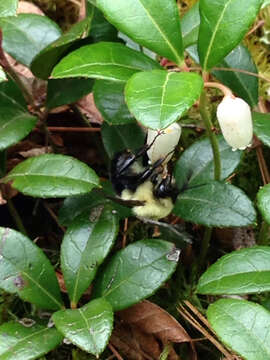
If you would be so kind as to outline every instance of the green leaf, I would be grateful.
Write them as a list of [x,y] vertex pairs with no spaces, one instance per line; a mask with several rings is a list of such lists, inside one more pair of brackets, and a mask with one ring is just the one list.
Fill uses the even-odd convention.
[[[212,70],[212,74],[225,85],[229,87],[232,91],[240,97],[244,99],[251,107],[256,106],[258,102],[258,79],[257,77],[238,72],[217,70]],[[256,74],[258,73],[255,63],[253,61],[248,49],[244,46],[240,44],[228,55],[225,58],[217,67],[224,67],[228,69],[232,68],[247,71]]]
[[197,185],[186,190],[179,195],[176,202],[175,207],[173,212],[178,216],[182,217],[184,220],[211,227],[212,226],[222,227],[235,226],[246,226],[254,223],[256,219],[256,213],[251,201],[244,193],[242,190],[232,185],[225,183],[214,181],[207,184]]
[[13,81],[10,80],[5,82],[0,83],[0,150],[5,149],[14,144],[15,144],[29,134],[34,127],[37,121],[37,118],[29,114],[23,97],[21,92],[18,87]]
[[57,24],[52,21],[48,17],[35,14],[20,14],[13,17],[0,18],[0,26],[3,32],[3,49],[19,62],[29,67],[34,57],[49,44],[51,43],[61,36],[61,31]]
[[199,280],[197,288],[197,292],[201,294],[210,294],[214,295],[229,294],[236,294],[259,293],[270,290],[270,247],[264,246],[248,248],[235,251],[222,257],[215,263],[209,267]]
[[75,218],[68,228],[63,240],[61,248],[61,267],[71,303],[76,304],[81,296],[88,287],[94,278],[98,267],[106,257],[110,250],[118,233],[119,222],[117,216],[110,205],[100,205]]
[[69,197],[65,199],[62,206],[59,211],[58,216],[58,220],[62,225],[67,226],[78,216],[87,211],[90,212],[90,210],[101,205],[110,204],[113,209],[113,211],[117,213],[118,217],[121,219],[131,216],[131,212],[130,208],[128,208],[106,198],[106,194],[107,195],[114,198],[116,195],[109,180],[101,183],[102,187],[102,192],[95,189],[90,193]]
[[183,17],[181,21],[182,34],[183,40],[183,47],[186,48],[193,44],[197,43],[199,31],[200,19],[199,6],[199,2],[197,2]]
[[117,29],[107,21],[103,15],[103,14],[98,8],[94,8],[94,13],[92,21],[90,37],[94,40],[95,43],[102,41],[110,41],[114,42],[119,41]]
[[122,44],[118,43],[100,42],[100,43],[84,46],[76,50],[68,55],[57,64],[53,71],[52,76],[55,78],[78,77],[86,77],[116,81],[125,82],[135,73],[145,70],[151,70],[157,68],[161,68],[159,64],[141,53],[131,49]]
[[238,354],[244,359],[249,360],[270,360],[270,355],[269,345],[270,339],[269,327],[270,319],[270,314],[266,309],[259,305],[248,301],[232,299],[221,299],[210,305],[207,311],[207,317],[211,326],[224,344]]
[[174,0],[167,0],[165,5],[163,0],[120,0],[116,1],[96,0],[96,4],[104,13],[107,19],[122,32],[126,34],[136,42],[165,57],[173,61],[178,65],[181,65],[183,61],[183,50],[178,6]]
[[16,15],[16,12],[18,4],[18,0],[1,0],[0,7],[0,17],[3,17]]
[[[214,179],[214,163],[212,147],[208,138],[204,138],[193,143],[180,157],[175,166],[175,175],[176,183],[179,189],[191,187],[195,185],[203,185]],[[224,139],[222,135],[217,137],[221,162],[221,180],[226,179],[235,169],[239,165],[241,158],[241,151],[233,151]]]
[[50,328],[44,325],[38,324],[33,321],[33,325],[31,327],[25,326],[15,321],[6,323],[0,326],[0,360],[28,360],[37,359],[57,347],[62,340],[62,335],[54,328]]
[[130,149],[131,151],[135,151],[144,145],[145,134],[141,127],[136,123],[124,125],[116,126],[111,126],[104,122],[102,125],[102,138],[105,149],[111,160],[116,153],[122,151],[126,149]]
[[0,288],[10,293],[17,293],[20,298],[36,305],[41,308],[56,310],[62,307],[62,303],[59,286],[55,274],[53,267],[41,249],[25,236],[14,230],[1,227],[0,230]]
[[101,113],[105,121],[112,125],[121,125],[133,122],[135,121],[134,117],[130,113],[125,102],[124,91],[125,86],[124,83],[118,83],[110,81],[100,80],[96,80],[93,91],[94,95],[95,104]]
[[252,115],[253,122],[254,132],[256,135],[265,145],[270,147],[270,118],[269,114],[253,112]]
[[257,204],[260,211],[263,217],[269,225],[270,223],[270,184],[268,184],[260,188],[259,192],[257,194]]
[[86,95],[90,93],[93,87],[93,80],[89,79],[67,78],[69,79],[49,79],[48,84],[46,106],[48,109],[52,109],[62,105],[73,103],[77,101]]
[[216,0],[212,1],[206,0],[200,0],[200,13],[201,21],[199,30],[198,47],[200,62],[204,70],[207,71],[217,64],[238,45],[254,21],[262,3],[262,0],[249,0],[248,7],[246,0]]
[[117,253],[105,267],[100,272],[95,284],[94,293],[94,297],[105,297],[111,304],[114,311],[122,310],[136,303],[153,294],[171,275],[175,270],[178,260],[179,250],[175,249],[174,244],[158,239],[149,239],[135,242]]
[[13,181],[12,186],[24,194],[36,197],[50,198],[51,197],[65,197],[90,192],[93,187],[99,187],[99,180],[95,172],[85,164],[76,159],[69,156],[49,154],[39,156],[30,158],[22,162],[13,169],[5,178],[5,182]]
[[131,112],[136,118],[140,122],[145,126],[154,129],[162,129],[167,127],[171,124],[179,119],[194,103],[199,97],[203,87],[203,82],[201,77],[194,73],[183,73],[169,72],[162,70],[156,70],[149,72],[141,72],[133,76],[127,83],[125,91],[127,104]]
[[75,41],[81,39],[86,30],[90,27],[92,17],[90,16],[79,22],[74,25],[64,34],[47,46],[40,52],[36,56],[31,64],[31,70],[35,76],[46,80],[49,76],[53,68],[57,63],[62,56],[65,55],[69,48],[73,45]]
[[58,330],[69,340],[83,350],[97,356],[102,353],[107,344],[112,331],[113,323],[113,314],[111,306],[105,299],[100,298],[92,301],[80,308],[75,310],[64,310],[54,313],[52,318]]

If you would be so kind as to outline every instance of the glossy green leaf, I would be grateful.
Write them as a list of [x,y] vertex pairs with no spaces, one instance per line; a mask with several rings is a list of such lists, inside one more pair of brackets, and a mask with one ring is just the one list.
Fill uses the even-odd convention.
[[21,323],[15,321],[6,323],[0,326],[0,360],[28,360],[39,359],[43,355],[54,349],[62,340],[62,335],[54,328],[50,328],[44,325],[35,323],[34,320],[32,326],[25,326]]
[[116,1],[96,0],[97,5],[104,13],[107,19],[121,31],[127,35],[136,42],[165,57],[175,62],[176,64],[181,65],[183,60],[183,50],[178,6],[174,0],[167,0],[165,5],[163,0],[120,0]]
[[16,12],[18,4],[18,0],[1,0],[0,5],[0,17],[3,17],[16,15]]
[[238,45],[254,21],[262,3],[262,0],[249,0],[248,7],[246,0],[200,0],[200,13],[201,21],[199,30],[198,47],[200,62],[204,70],[207,71],[217,64]]
[[221,299],[210,305],[207,311],[207,317],[210,324],[213,329],[225,345],[246,360],[270,360],[270,352],[269,348],[270,336],[269,328],[270,318],[270,313],[263,307],[257,304],[243,300],[229,299]]
[[95,7],[94,9],[94,13],[91,26],[91,31],[90,35],[92,39],[93,39],[95,43],[102,41],[119,41],[118,34],[118,32],[116,28],[106,20],[103,14],[99,9]]
[[[212,147],[208,138],[204,138],[193,143],[180,157],[175,166],[175,175],[176,183],[179,189],[191,187],[195,185],[204,184],[208,183],[210,181],[214,180],[214,163]],[[222,135],[217,137],[221,162],[221,180],[226,179],[235,169],[239,165],[241,158],[241,151],[233,151],[224,139]]]
[[183,17],[181,21],[182,34],[183,40],[183,44],[184,48],[186,48],[193,44],[197,43],[199,31],[200,19],[199,6],[199,2],[197,2]]
[[164,70],[155,70],[150,72],[141,72],[133,76],[128,82],[126,86],[125,92],[127,104],[131,112],[136,118],[140,122],[145,126],[154,129],[162,129],[167,127],[171,124],[179,119],[194,103],[199,97],[203,87],[203,82],[201,77],[194,73],[184,73],[168,72]]
[[83,350],[97,356],[102,353],[108,342],[112,331],[113,323],[113,314],[111,306],[105,299],[100,298],[92,301],[80,308],[75,310],[64,310],[54,313],[52,318],[57,328],[65,337],[67,339]]
[[61,36],[61,31],[57,24],[52,21],[48,17],[35,14],[20,14],[13,17],[0,18],[0,26],[3,32],[3,49],[19,62],[27,66],[29,66],[35,56],[49,44],[51,43]]
[[[216,67],[211,70],[211,73],[225,85],[229,87],[235,94],[242,98],[253,107],[258,103],[258,77],[250,75],[237,71],[233,71],[233,69],[237,69],[257,74],[257,69],[247,48],[240,44],[227,55]],[[197,45],[190,45],[186,50],[192,59],[197,63],[199,63],[199,58],[197,50]],[[222,71],[217,69],[222,68]]]
[[90,192],[93,187],[99,186],[99,180],[95,172],[85,164],[74,158],[63,155],[46,154],[39,156],[30,158],[22,162],[18,165],[6,176],[5,181],[13,181],[12,186],[24,194],[36,197],[50,198],[51,197],[65,197]]
[[0,288],[10,293],[17,293],[20,298],[36,305],[41,308],[56,310],[62,307],[62,303],[59,286],[52,266],[42,250],[29,239],[17,231],[7,228],[0,227]]
[[109,252],[118,233],[118,228],[119,224],[118,217],[115,213],[110,205],[101,205],[91,209],[75,219],[68,228],[63,240],[61,248],[61,267],[71,303],[76,305],[83,292],[87,289],[94,278],[98,267],[103,261]]
[[159,64],[140,52],[135,51],[119,43],[101,42],[100,43],[84,46],[76,50],[68,55],[57,64],[53,71],[52,75],[54,78],[77,77],[86,77],[124,82],[128,80],[134,73],[146,70],[161,68]]
[[94,297],[103,297],[111,303],[114,311],[122,310],[136,303],[153,294],[172,274],[176,267],[179,255],[179,250],[175,249],[174,244],[158,239],[151,239],[147,240],[143,240],[133,243],[117,253],[105,267],[100,272],[95,285],[94,292]]
[[122,151],[126,149],[130,149],[131,151],[135,151],[144,145],[145,134],[141,127],[136,123],[125,125],[115,126],[111,126],[104,122],[102,126],[102,138],[105,149],[111,160],[117,152]]
[[222,257],[216,262],[208,268],[206,272],[200,277],[197,288],[197,292],[201,294],[210,294],[214,295],[229,294],[236,294],[259,293],[266,291],[270,291],[270,247],[264,246],[247,248],[235,251]]
[[101,113],[105,121],[112,125],[122,125],[136,121],[130,113],[125,102],[124,91],[125,86],[124,83],[118,83],[110,81],[102,80],[96,80],[93,91],[94,95],[95,104]]
[[179,195],[173,211],[176,215],[187,221],[211,227],[212,226],[220,227],[237,226],[246,226],[254,223],[256,219],[256,213],[251,201],[240,189],[232,185],[220,182],[214,181],[207,184],[197,185],[186,190]]
[[254,132],[259,139],[266,145],[270,147],[270,118],[269,114],[253,112],[252,115],[253,122]]
[[23,97],[21,92],[18,87],[13,81],[10,80],[5,82],[0,83],[0,150],[5,149],[14,144],[15,144],[29,134],[34,127],[37,121],[36,117],[29,114]]
[[270,223],[270,184],[268,184],[260,188],[259,192],[257,194],[257,205],[263,217],[267,222],[269,225]]
[[64,105],[76,102],[84,96],[90,93],[93,87],[93,79],[87,79],[69,78],[67,79],[49,79],[48,83],[47,94],[46,106],[48,109],[52,109],[62,105]]
[[[240,97],[244,99],[251,107],[256,106],[258,102],[258,78],[254,76],[248,75],[240,72],[216,70],[212,70],[212,74],[225,85],[229,87],[232,91]],[[251,55],[246,47],[240,44],[232,51],[225,58],[217,67],[238,69],[250,72],[256,74],[258,73],[256,66],[252,59]]]
[[38,77],[43,79],[47,79],[51,73],[53,68],[59,60],[68,50],[74,43],[77,40],[81,39],[83,35],[88,29],[91,23],[92,16],[88,16],[88,17],[72,26],[68,31],[57,39],[47,46],[40,52],[36,56],[31,64],[31,71]]
[[87,211],[90,212],[90,210],[101,205],[110,204],[114,211],[118,216],[121,219],[131,216],[131,209],[121,205],[116,202],[106,198],[107,195],[111,197],[116,197],[116,195],[112,188],[111,182],[109,181],[102,182],[102,191],[94,189],[89,193],[76,196],[69,197],[65,199],[62,206],[59,211],[58,215],[58,219],[61,224],[65,226],[70,225],[73,220],[78,216]]

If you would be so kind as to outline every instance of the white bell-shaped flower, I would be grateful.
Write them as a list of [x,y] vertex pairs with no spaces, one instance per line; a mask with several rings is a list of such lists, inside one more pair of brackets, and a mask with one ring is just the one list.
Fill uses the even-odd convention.
[[[149,145],[153,143],[149,150],[147,152],[148,157],[151,163],[153,163],[163,157],[167,157],[163,164],[166,164],[170,160],[173,155],[174,150],[178,143],[180,138],[181,132],[181,127],[178,123],[174,123],[162,131],[157,137],[157,134],[161,131],[155,130],[149,129],[147,135],[147,144]],[[167,154],[172,153],[169,155]]]
[[238,149],[243,150],[247,147],[251,145],[253,133],[253,129],[251,111],[249,106],[243,99],[235,97],[232,95],[226,95],[218,106],[217,111],[217,118],[223,135],[226,141],[232,148],[233,151]]

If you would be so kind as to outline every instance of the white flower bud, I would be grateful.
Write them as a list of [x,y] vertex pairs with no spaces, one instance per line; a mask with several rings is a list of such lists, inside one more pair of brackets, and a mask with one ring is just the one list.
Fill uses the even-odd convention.
[[150,145],[154,140],[154,142],[150,148],[147,152],[150,162],[153,163],[163,157],[171,153],[166,159],[163,164],[166,164],[170,160],[173,155],[173,152],[179,141],[181,133],[181,127],[177,123],[173,123],[172,125],[161,131],[161,134],[157,136],[159,132],[158,130],[153,130],[149,129],[147,136],[147,144]]
[[231,146],[233,151],[238,149],[243,150],[247,147],[251,145],[253,133],[253,127],[252,122],[251,111],[249,105],[242,99],[228,95],[223,98],[222,102],[218,105],[217,112],[217,118],[223,135],[227,143]]

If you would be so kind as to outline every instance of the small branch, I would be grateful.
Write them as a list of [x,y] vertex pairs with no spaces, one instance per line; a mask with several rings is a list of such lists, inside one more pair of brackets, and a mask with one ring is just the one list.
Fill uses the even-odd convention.
[[[251,76],[259,78],[267,82],[270,82],[270,78],[263,76],[263,75],[251,72],[250,72],[246,70],[234,68],[219,67],[215,67],[211,70],[219,71],[236,72],[245,74]],[[197,71],[195,70],[200,71],[202,70],[201,67],[197,66],[199,67],[190,67],[189,70],[192,71],[192,70]]]
[[8,201],[7,199],[7,204],[10,214],[12,217],[15,223],[18,230],[23,234],[27,236],[27,232],[24,226],[20,216],[11,199],[9,199]]
[[188,312],[181,304],[180,307],[177,309],[182,316],[195,328],[205,336],[206,336],[208,340],[214,344],[219,351],[225,355],[227,359],[231,360],[235,359],[216,339]]
[[47,127],[48,130],[52,132],[99,132],[102,130],[99,128],[94,128],[76,127]]
[[124,360],[118,352],[110,342],[108,345],[108,346],[112,352],[118,360]]
[[122,242],[122,248],[125,248],[126,246],[127,235],[128,225],[128,218],[125,218],[124,223],[123,235]]
[[205,227],[204,234],[201,245],[201,250],[199,255],[198,264],[198,271],[200,272],[203,267],[207,254],[209,248],[210,242],[212,235],[212,228],[208,227]]

